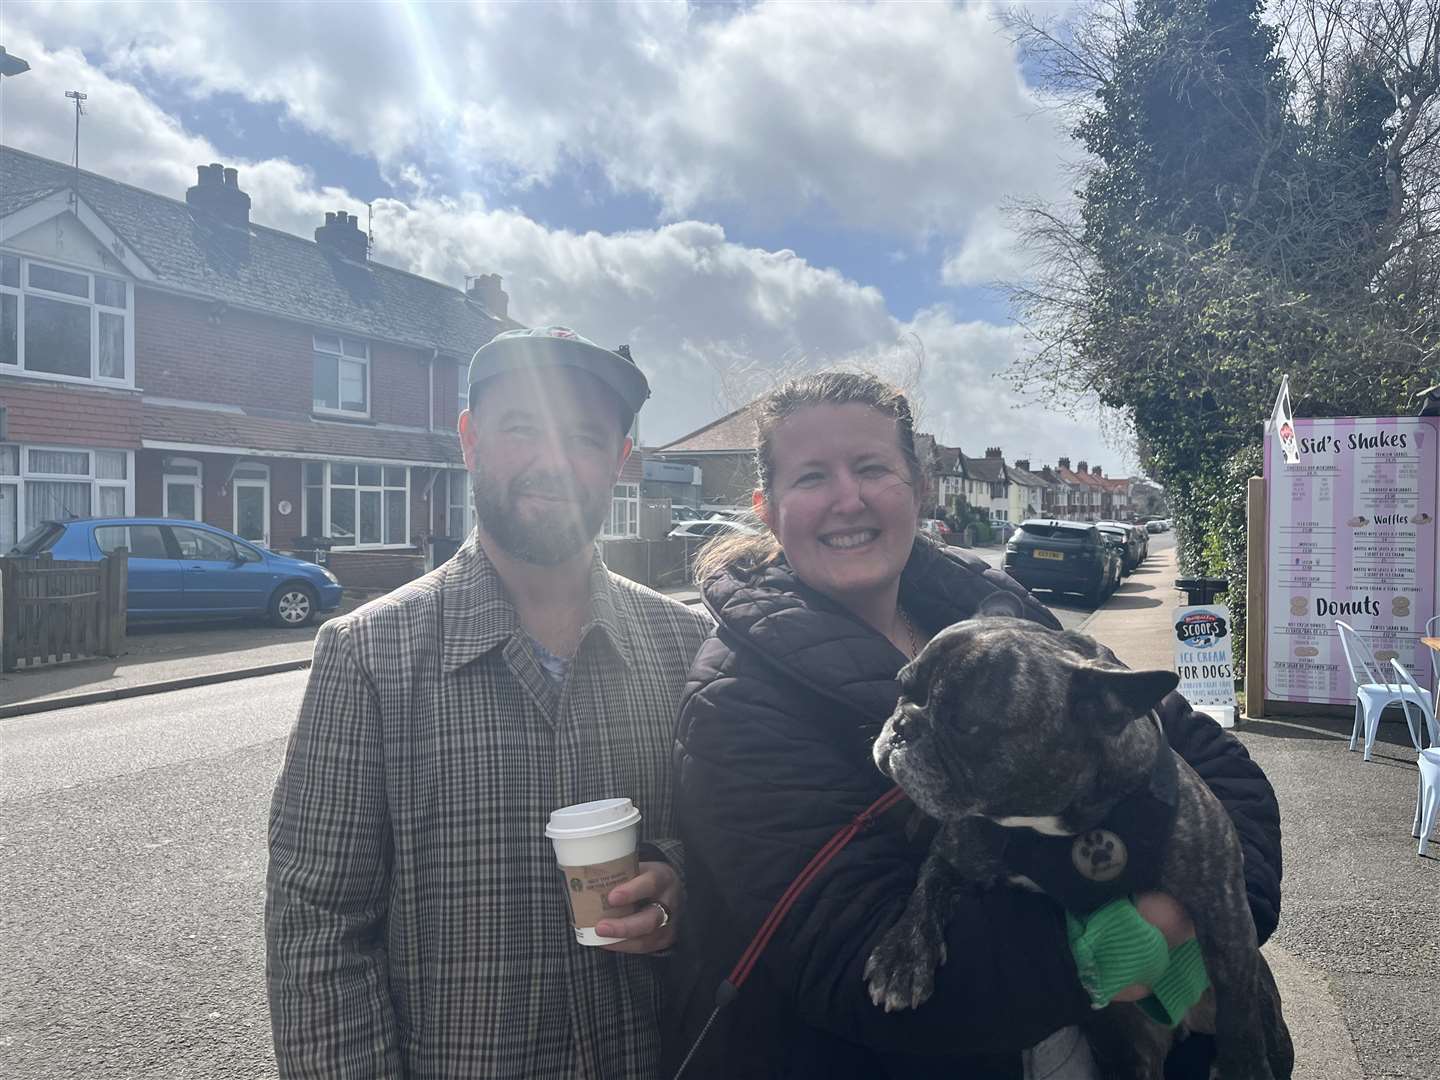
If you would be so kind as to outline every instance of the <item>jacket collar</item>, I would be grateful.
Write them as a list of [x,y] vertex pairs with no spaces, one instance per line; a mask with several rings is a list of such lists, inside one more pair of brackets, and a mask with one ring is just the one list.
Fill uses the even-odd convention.
[[[895,676],[906,659],[887,639],[829,597],[802,583],[782,555],[776,563],[751,573],[733,568],[716,573],[701,585],[705,601],[718,623],[737,643],[750,646],[768,663],[822,695],[858,712],[869,722],[879,723],[893,711],[897,698]],[[900,581],[900,604],[930,634],[976,613],[983,599],[1003,590],[1021,599],[1025,616],[1054,629],[1060,628],[1053,615],[1008,576],[989,567],[981,560],[917,536]]]
[[[478,533],[474,531],[444,568],[442,580],[442,661],[445,673],[455,671],[524,632],[511,598],[492,561],[478,542]],[[617,611],[614,583],[596,547],[589,575],[589,616],[581,633],[581,647],[594,630],[601,633],[627,668],[633,667],[632,645]]]

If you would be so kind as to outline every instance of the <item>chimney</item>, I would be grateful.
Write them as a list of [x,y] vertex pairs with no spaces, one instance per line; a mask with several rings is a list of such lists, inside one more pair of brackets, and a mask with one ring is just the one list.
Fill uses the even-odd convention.
[[985,451],[985,457],[988,459],[998,459],[1003,457],[1002,449],[998,447],[987,447]]
[[1070,470],[1071,466],[1071,459],[1067,457],[1062,457],[1058,459],[1058,468],[1062,470]]
[[1079,474],[1086,474],[1088,471],[1088,463],[1084,460],[1080,460],[1077,465],[1076,472]]
[[508,313],[508,294],[501,288],[502,278],[497,274],[485,274],[467,280],[466,291],[467,297],[479,303],[492,314],[500,318],[506,318]]
[[358,228],[358,217],[343,210],[325,213],[325,224],[315,230],[314,235],[316,243],[326,250],[358,262],[366,262],[368,257],[368,237]]
[[1017,459],[1014,463],[1014,467],[1018,469],[1026,472],[1030,471],[1030,461],[1027,459]]
[[1101,466],[1097,465],[1092,467],[1092,472],[1094,476],[1099,477],[1103,476]]
[[248,229],[251,198],[238,187],[238,171],[234,168],[227,168],[218,163],[197,166],[197,184],[187,190],[186,200],[193,214],[203,214],[221,222]]

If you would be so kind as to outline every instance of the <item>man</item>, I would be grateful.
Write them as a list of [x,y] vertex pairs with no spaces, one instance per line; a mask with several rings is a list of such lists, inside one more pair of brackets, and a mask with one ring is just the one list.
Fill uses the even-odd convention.
[[[430,575],[321,628],[311,675],[272,805],[267,896],[267,972],[276,1052],[282,1077],[628,1078],[653,1076],[658,1063],[659,953],[672,943],[683,897],[669,773],[673,721],[689,663],[709,629],[708,616],[609,573],[593,546],[631,444],[627,432],[649,389],[635,363],[560,328],[505,333],[476,352],[469,369],[470,408],[460,419],[460,438],[475,494],[477,529],[453,559]],[[626,940],[603,948],[580,946],[569,927],[564,889],[544,827],[552,808],[603,798],[629,796],[643,813],[640,877],[610,893],[612,904],[641,903],[635,914],[598,925],[599,934]]]

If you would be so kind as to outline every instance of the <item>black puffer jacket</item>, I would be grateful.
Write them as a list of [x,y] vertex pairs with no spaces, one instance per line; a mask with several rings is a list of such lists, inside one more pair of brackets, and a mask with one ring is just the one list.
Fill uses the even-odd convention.
[[[890,787],[870,757],[870,745],[898,699],[894,677],[904,659],[888,641],[829,599],[804,586],[783,562],[753,575],[721,574],[705,583],[705,599],[720,625],[694,662],[679,721],[676,751],[681,829],[686,848],[688,909],[673,997],[672,1068],[704,1023],[717,988],[787,885],[833,834]],[[964,901],[949,926],[945,963],[933,999],[919,1010],[887,1014],[870,1003],[861,973],[872,946],[902,912],[926,853],[926,837],[907,838],[904,804],[848,845],[793,907],[738,1000],[723,1012],[685,1076],[737,1080],[750,1077],[1019,1077],[1019,1050],[1084,1017],[1091,1008],[1075,974],[1060,909],[1045,896],[1003,888]],[[1161,715],[1170,742],[1227,805],[1242,840],[1250,902],[1261,941],[1275,929],[1279,909],[1280,847],[1278,806],[1269,783],[1239,742],[1172,693]],[[1055,617],[1008,577],[973,558],[919,539],[901,579],[901,604],[929,632],[970,616],[985,597],[1002,588],[1023,599],[1028,617],[1055,628]]]

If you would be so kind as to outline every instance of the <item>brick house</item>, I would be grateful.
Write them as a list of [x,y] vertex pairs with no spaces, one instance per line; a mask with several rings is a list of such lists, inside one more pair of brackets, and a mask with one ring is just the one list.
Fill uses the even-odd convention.
[[1069,490],[1069,514],[1071,519],[1079,521],[1095,521],[1103,518],[1102,495],[1104,486],[1098,477],[1090,472],[1086,461],[1079,461],[1075,469],[1071,470],[1071,459],[1061,457],[1055,471],[1058,478]]
[[1010,522],[1016,525],[1028,519],[1040,516],[1044,511],[1050,483],[1042,476],[1031,471],[1029,459],[1017,459],[1013,465],[1007,465],[1006,470],[1010,485]]
[[700,502],[702,507],[750,507],[756,483],[756,448],[758,433],[754,414],[759,402],[752,402],[664,445],[645,449],[645,459],[695,467],[699,469]]
[[[45,517],[126,514],[202,520],[283,551],[303,536],[326,536],[335,544],[330,565],[346,584],[391,586],[419,571],[431,536],[462,537],[471,527],[470,489],[456,433],[466,369],[473,350],[513,323],[498,276],[484,275],[462,290],[370,261],[368,240],[352,214],[328,212],[311,240],[252,224],[236,170],[205,165],[181,202],[13,149],[0,147],[0,551]],[[618,488],[609,532],[633,533],[638,525],[640,458],[636,454]]]

